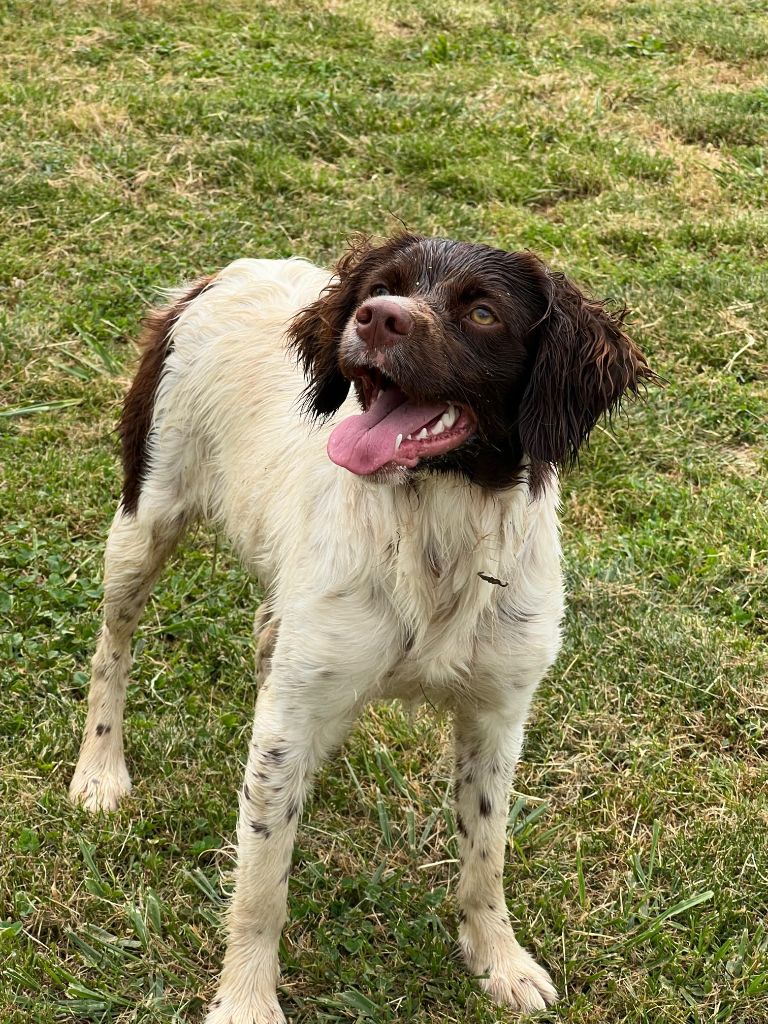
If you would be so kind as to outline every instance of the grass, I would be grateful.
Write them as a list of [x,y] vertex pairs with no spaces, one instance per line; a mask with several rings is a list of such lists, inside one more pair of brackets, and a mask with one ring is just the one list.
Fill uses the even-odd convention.
[[[631,306],[634,333],[670,386],[630,412],[613,436],[601,431],[565,489],[564,536],[571,599],[564,653],[540,692],[510,815],[507,891],[521,939],[549,966],[566,998],[541,1019],[582,1024],[768,1021],[767,521],[768,425],[766,142],[768,130],[768,18],[759,0],[482,2],[471,0],[265,0],[4,3],[0,3],[0,468],[0,673],[0,862],[0,1015],[7,1023],[196,1021],[214,983],[222,952],[219,922],[229,886],[238,784],[254,699],[250,622],[259,594],[230,555],[201,532],[162,580],[142,628],[128,718],[128,750],[137,790],[118,815],[94,821],[68,805],[65,788],[74,764],[97,617],[102,543],[119,491],[114,424],[134,356],[129,340],[155,290],[214,269],[241,254],[334,258],[352,230],[386,231],[394,225],[535,251],[597,292]],[[283,952],[283,1003],[295,1021],[490,1022],[510,1019],[483,1000],[455,957],[456,843],[449,802],[448,723],[376,706],[322,776],[300,839]]]

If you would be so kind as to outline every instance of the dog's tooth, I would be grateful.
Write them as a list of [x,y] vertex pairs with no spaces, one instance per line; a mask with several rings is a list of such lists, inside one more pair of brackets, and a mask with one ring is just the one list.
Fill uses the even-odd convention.
[[442,421],[447,429],[450,429],[454,424],[458,418],[458,413],[454,405],[449,405],[446,411],[441,418]]
[[446,429],[441,417],[441,419],[434,426],[431,431],[432,435],[437,435],[441,433]]
[[403,439],[403,435],[402,434],[398,434],[396,439],[395,446],[395,450],[397,451],[400,447],[402,443]]
[[428,436],[428,431],[426,427],[424,427],[417,436],[417,439],[421,440],[427,438]]
[[409,434],[406,436],[406,440],[411,440],[413,439],[411,434]]

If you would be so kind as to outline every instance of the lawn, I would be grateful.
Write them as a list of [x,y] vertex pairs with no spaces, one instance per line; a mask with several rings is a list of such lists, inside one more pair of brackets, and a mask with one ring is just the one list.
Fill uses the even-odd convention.
[[[565,649],[538,696],[509,820],[508,899],[519,937],[550,969],[565,998],[540,1019],[585,1024],[768,1021],[768,424],[767,267],[768,17],[763,0],[551,0],[547,3],[405,0],[114,0],[1,0],[0,9],[0,1017],[5,1023],[197,1021],[222,957],[221,918],[231,881],[236,799],[253,707],[251,620],[259,593],[227,549],[204,531],[191,537],[159,586],[139,634],[126,729],[135,793],[116,816],[93,819],[67,802],[99,609],[102,544],[121,489],[114,427],[131,368],[138,320],[159,289],[213,270],[237,256],[301,254],[331,262],[354,230],[383,234],[397,226],[537,252],[588,288],[630,306],[632,332],[668,384],[595,440],[564,488],[564,541],[570,597]],[[282,1004],[295,1022],[492,1022],[512,1019],[486,1002],[455,956],[456,837],[448,797],[450,723],[383,705],[372,709],[321,777],[299,838],[283,952]]]

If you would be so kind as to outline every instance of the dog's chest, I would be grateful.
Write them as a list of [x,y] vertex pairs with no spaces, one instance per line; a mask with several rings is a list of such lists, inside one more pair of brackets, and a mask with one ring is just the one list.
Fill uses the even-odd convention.
[[452,686],[471,675],[480,638],[487,632],[487,625],[494,617],[499,596],[497,585],[491,582],[501,570],[498,534],[475,537],[470,544],[464,536],[458,539],[424,529],[415,529],[401,535],[390,550],[383,578],[386,600],[401,625],[402,653],[393,666],[389,690],[407,689],[413,677],[430,687]]

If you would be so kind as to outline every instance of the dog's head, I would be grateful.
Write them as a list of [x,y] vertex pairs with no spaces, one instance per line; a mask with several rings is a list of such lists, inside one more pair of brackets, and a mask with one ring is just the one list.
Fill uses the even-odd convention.
[[376,247],[365,241],[352,248],[337,266],[337,276],[317,301],[297,315],[289,331],[307,376],[306,405],[315,416],[329,416],[341,406],[353,384],[363,412],[342,421],[332,432],[327,451],[334,462],[360,475],[392,481],[415,470],[458,472],[485,487],[500,488],[515,482],[527,457],[531,487],[538,491],[553,466],[572,463],[600,417],[617,409],[625,392],[636,394],[643,384],[657,379],[641,353],[624,332],[621,317],[609,314],[601,303],[589,299],[562,274],[551,272],[529,252],[507,252],[486,246],[402,234]]

